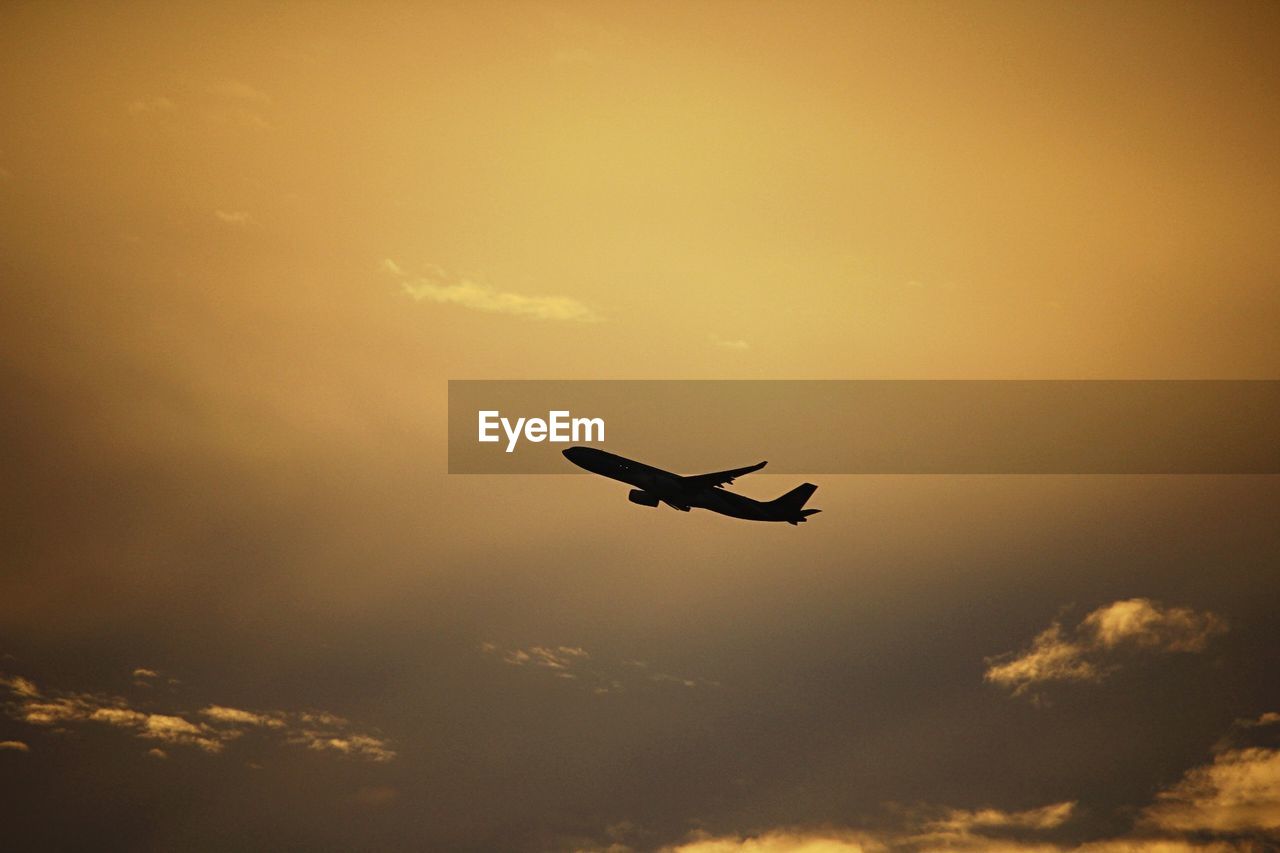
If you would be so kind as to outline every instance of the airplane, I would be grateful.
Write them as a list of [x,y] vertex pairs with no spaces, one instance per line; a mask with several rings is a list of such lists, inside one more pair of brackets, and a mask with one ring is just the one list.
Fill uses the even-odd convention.
[[630,502],[656,508],[661,502],[679,511],[687,512],[694,508],[701,508],[740,519],[789,523],[795,526],[821,510],[802,508],[818,486],[806,482],[773,501],[759,501],[726,491],[723,486],[732,483],[735,478],[762,469],[767,463],[763,461],[753,466],[693,476],[683,476],[652,467],[596,448],[577,446],[564,450],[563,454],[570,462],[591,472],[635,486],[628,496]]

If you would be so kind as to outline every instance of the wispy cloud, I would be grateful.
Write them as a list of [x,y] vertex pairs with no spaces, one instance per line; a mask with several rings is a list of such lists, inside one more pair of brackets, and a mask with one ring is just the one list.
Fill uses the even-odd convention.
[[584,648],[573,646],[532,646],[524,648],[504,649],[491,641],[480,645],[482,653],[498,658],[507,665],[542,670],[557,678],[581,683],[597,695],[617,693],[636,689],[645,684],[667,683],[687,688],[718,687],[720,683],[704,679],[679,676],[652,669],[647,662],[637,660],[603,661],[596,659]]
[[130,707],[123,698],[86,693],[71,693],[27,698],[9,708],[11,716],[28,724],[55,729],[64,729],[71,725],[89,722],[128,731],[137,737],[173,745],[192,746],[210,753],[220,752],[225,742],[239,736],[240,732],[232,729],[216,730],[204,724],[192,722],[179,715],[146,712]]
[[399,795],[398,790],[392,786],[368,786],[358,789],[352,796],[352,801],[359,805],[369,807],[381,807],[395,801]]
[[269,94],[245,82],[232,79],[222,79],[209,84],[206,88],[206,92],[217,97],[261,104],[270,104],[273,100]]
[[1014,695],[1021,695],[1046,682],[1099,681],[1120,666],[1121,654],[1131,651],[1162,653],[1202,651],[1213,636],[1226,630],[1226,622],[1215,614],[1177,607],[1165,607],[1144,597],[1115,602],[1092,611],[1070,632],[1056,621],[1034,638],[1029,649],[1016,654],[1007,654],[988,659],[985,680],[1010,689]]
[[[31,680],[15,676],[2,676],[0,683],[7,687],[12,698],[1,707],[10,718],[53,731],[63,731],[73,726],[94,725],[123,731],[140,739],[154,741],[164,746],[191,747],[210,754],[222,753],[226,745],[254,730],[272,734],[287,743],[318,751],[329,751],[378,762],[390,761],[396,754],[385,739],[354,730],[349,720],[325,711],[257,711],[210,703],[194,714],[175,709],[148,709],[123,697],[96,693],[39,689]],[[153,670],[137,669],[133,674],[143,678],[159,676]],[[158,746],[147,753],[160,759],[168,755]]]
[[176,109],[176,104],[168,97],[160,96],[131,101],[126,106],[127,111],[132,115],[173,113]]
[[270,95],[245,82],[231,79],[223,79],[208,84],[205,89],[207,107],[202,111],[206,121],[215,125],[244,127],[256,130],[266,130],[272,127],[264,113],[274,100]]
[[29,747],[25,742],[14,740],[4,740],[0,742],[0,751],[10,751],[29,752]]
[[19,676],[6,676],[0,673],[0,686],[8,687],[11,693],[21,697],[38,697],[40,694],[34,683],[27,679]]
[[313,730],[305,730],[290,738],[290,743],[303,745],[312,750],[325,751],[334,751],[342,754],[380,762],[388,761],[397,756],[395,752],[387,748],[386,742],[381,739],[366,735],[336,736],[332,734]]
[[711,338],[712,345],[722,349],[737,351],[746,351],[750,349],[750,345],[747,341],[739,339],[723,339],[713,335]]
[[916,838],[920,841],[956,843],[968,840],[975,835],[993,830],[1016,829],[1039,831],[1055,829],[1071,818],[1077,805],[1075,801],[1065,801],[1023,811],[1008,811],[992,808],[973,810],[949,809],[942,817],[927,821],[923,827],[924,833]]
[[[1007,810],[994,807],[969,809],[928,806],[894,810],[896,817],[868,826],[784,827],[767,828],[748,835],[713,835],[697,830],[682,842],[660,848],[667,853],[812,853],[1017,853],[1248,853],[1276,849],[1280,838],[1280,751],[1272,746],[1236,746],[1219,752],[1210,763],[1189,769],[1177,783],[1157,793],[1150,804],[1138,810],[1135,824],[1125,833],[1081,842],[1054,840],[1079,830],[1064,830],[1076,815],[1077,802],[1069,800],[1023,810]],[[1260,730],[1280,723],[1280,713],[1268,712],[1235,722],[1236,734],[1260,737]],[[606,851],[631,850],[610,840],[600,844],[577,845],[579,849]]]
[[1266,712],[1255,718],[1238,721],[1237,725],[1247,728],[1253,728],[1280,724],[1280,713],[1276,712]]
[[697,831],[687,841],[677,845],[662,848],[663,853],[801,853],[885,853],[890,850],[889,845],[870,834],[852,831],[826,830],[778,829],[751,836],[715,836]]
[[1095,681],[1102,676],[1097,664],[1087,658],[1089,648],[1084,644],[1073,642],[1067,639],[1061,626],[1055,623],[1046,629],[1033,640],[1031,648],[1009,659],[1005,657],[988,659],[989,666],[984,677],[988,681],[1012,688],[1015,695],[1026,692],[1032,685],[1049,681]]
[[283,714],[257,713],[229,707],[214,705],[203,708],[199,713],[210,720],[235,725],[265,727],[272,728],[281,728],[287,725]]
[[[830,830],[788,830],[782,829],[751,836],[714,836],[696,833],[688,842],[661,848],[662,853],[944,853],[1098,853],[1258,853],[1262,848],[1247,842],[1236,843],[1223,841],[1197,842],[1180,839],[1148,838],[1119,838],[1077,845],[1064,845],[1038,841],[977,837],[965,842],[931,846],[914,845],[900,838],[878,836],[873,833]],[[631,848],[597,847],[606,853],[624,853]]]
[[170,119],[177,120],[183,115],[190,117],[194,114],[211,125],[244,127],[261,130],[272,127],[265,114],[274,100],[269,94],[245,82],[229,79],[213,81],[204,87],[203,92],[196,90],[186,92],[184,109],[180,111],[176,101],[165,95],[138,98],[125,104],[126,111],[133,116],[167,120],[163,123],[171,128]]
[[393,260],[387,259],[381,263],[381,270],[399,281],[403,292],[415,300],[454,305],[479,311],[527,317],[540,320],[579,322],[598,322],[603,318],[587,305],[572,297],[541,295],[528,295],[501,290],[466,279],[448,275],[440,268],[432,267],[424,275],[412,276]]
[[157,670],[144,667],[138,667],[133,670],[132,674],[134,687],[152,688],[161,685],[167,685],[172,686],[180,683],[177,679],[169,677]]
[[518,666],[535,666],[553,670],[563,677],[572,678],[576,676],[571,671],[579,662],[584,662],[590,657],[589,653],[579,647],[560,646],[553,648],[541,646],[532,646],[527,649],[515,649],[505,652],[502,656],[503,662]]
[[1091,612],[1083,621],[1082,628],[1091,633],[1100,647],[1109,649],[1130,645],[1140,648],[1171,652],[1198,652],[1204,649],[1209,639],[1226,628],[1225,622],[1213,613],[1199,613],[1187,608],[1173,607],[1166,608],[1148,599],[1136,598],[1117,602]]
[[1280,841],[1280,750],[1260,747],[1227,750],[1214,757],[1212,763],[1189,770],[1175,786],[1158,794],[1156,802],[1143,811],[1140,824],[1164,832],[1228,835],[1266,835]]
[[[902,825],[885,829],[835,828],[775,828],[751,835],[712,835],[697,831],[682,843],[661,848],[666,853],[941,853],[948,850],[952,853],[1255,853],[1261,849],[1253,839],[1271,837],[1274,829],[1254,822],[1241,825],[1235,837],[1212,838],[1220,832],[1201,823],[1180,827],[1141,828],[1131,834],[1081,843],[1063,843],[1046,839],[1073,816],[1076,803],[1064,802],[1024,811],[985,810],[947,810],[948,817],[919,825],[911,818]],[[601,846],[595,849],[610,850],[617,848]]]
[[243,211],[228,211],[219,209],[214,211],[214,215],[216,219],[225,224],[238,227],[243,227],[255,224],[255,220],[249,212]]
[[793,853],[813,851],[824,853],[888,853],[894,851],[921,853],[928,851],[983,851],[987,853],[1057,853],[1066,849],[1040,840],[1036,837],[1060,827],[1069,820],[1075,809],[1075,802],[1063,802],[1023,811],[1008,811],[992,808],[975,810],[926,808],[922,811],[942,816],[930,818],[911,813],[896,820],[897,826],[873,829],[853,827],[799,828],[777,828],[746,836],[714,836],[696,831],[682,843],[662,849],[668,853]]

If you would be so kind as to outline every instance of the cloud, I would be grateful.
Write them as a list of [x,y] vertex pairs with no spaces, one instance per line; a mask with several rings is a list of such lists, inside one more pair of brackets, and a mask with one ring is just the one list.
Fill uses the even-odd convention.
[[1148,599],[1136,598],[1118,602],[1091,612],[1081,625],[1092,633],[1099,645],[1108,649],[1131,643],[1140,648],[1168,651],[1198,652],[1203,650],[1210,637],[1225,630],[1227,624],[1213,613],[1198,613],[1186,608],[1164,608]]
[[[206,96],[197,111],[208,123],[220,125],[238,125],[267,130],[271,125],[258,110],[271,104],[273,99],[269,94],[241,81],[225,79],[208,84],[203,91]],[[158,117],[174,115],[178,110],[177,104],[170,98],[163,96],[136,99],[125,104],[129,115]]]
[[285,727],[286,723],[279,715],[262,714],[224,706],[210,705],[200,711],[201,715],[220,722],[233,724],[275,728]]
[[7,686],[11,692],[23,697],[37,697],[40,695],[35,685],[27,679],[17,676],[0,676],[0,685]]
[[245,211],[227,211],[219,209],[214,211],[214,216],[221,222],[228,225],[243,227],[255,224],[255,220],[251,214]]
[[168,98],[162,96],[145,99],[138,99],[127,104],[127,111],[132,115],[141,115],[149,113],[170,113],[176,110],[176,104]]
[[271,103],[273,99],[270,95],[244,82],[231,79],[223,79],[209,84],[206,88],[206,92],[218,97],[267,105]]
[[556,296],[532,296],[497,290],[491,287],[464,280],[455,283],[445,284],[420,279],[414,282],[404,282],[404,291],[415,300],[457,305],[479,311],[531,317],[536,319],[584,322],[594,322],[600,319],[590,308],[573,298]]
[[31,725],[55,728],[73,724],[90,722],[131,731],[136,737],[174,744],[195,746],[207,752],[219,752],[225,740],[238,736],[238,732],[217,731],[203,725],[193,723],[180,716],[148,713],[129,707],[123,699],[86,693],[76,693],[56,696],[45,699],[26,697],[14,691],[23,700],[9,707],[10,716]]
[[214,103],[203,111],[204,118],[210,123],[224,126],[235,125],[261,130],[270,129],[271,124],[259,110],[272,104],[273,98],[268,94],[247,83],[231,79],[222,79],[209,84],[205,89],[206,94],[212,97]]
[[1011,689],[1014,695],[1026,694],[1033,686],[1052,681],[1099,681],[1120,666],[1119,653],[1136,650],[1156,653],[1193,652],[1203,651],[1211,637],[1226,630],[1226,622],[1215,614],[1176,607],[1165,607],[1144,597],[1115,602],[1091,611],[1070,634],[1056,621],[1035,637],[1029,649],[1016,655],[1008,654],[986,659],[985,680]]
[[352,796],[352,801],[362,806],[373,807],[384,806],[396,800],[399,795],[397,788],[387,786],[368,786],[358,789]]
[[32,700],[21,702],[14,717],[32,725],[51,726],[67,721],[80,721],[89,719],[96,709],[95,704],[77,697],[40,701]]
[[237,736],[238,732],[218,731],[176,715],[148,713],[127,706],[123,699],[86,694],[73,694],[46,701],[27,701],[19,705],[17,718],[31,725],[54,727],[71,723],[90,722],[128,730],[140,738],[157,740],[172,744],[194,746],[207,752],[216,753],[222,749],[223,742]]
[[[139,667],[134,669],[132,673],[133,683],[137,687],[150,688],[156,685],[157,681],[162,678],[161,673],[152,669]],[[171,684],[175,684],[178,682],[174,679],[166,679]]]
[[[1131,831],[1117,836],[1076,843],[1053,841],[1053,834],[1068,823],[1076,813],[1076,801],[1064,801],[1026,810],[933,808],[900,811],[896,826],[868,829],[859,827],[771,828],[753,834],[712,836],[698,831],[683,842],[663,849],[672,853],[781,853],[785,851],[932,853],[967,851],[974,853],[1247,853],[1278,848],[1280,839],[1280,749],[1253,747],[1222,751],[1208,764],[1191,769],[1173,786],[1156,794],[1154,802],[1141,810]],[[1237,728],[1265,726],[1280,722],[1280,714],[1270,712],[1236,723]]]
[[595,658],[584,648],[573,646],[532,646],[525,648],[504,649],[491,642],[480,643],[481,653],[496,657],[507,665],[542,670],[559,679],[581,682],[597,695],[616,693],[654,683],[677,684],[687,688],[719,686],[718,682],[697,678],[684,677],[650,669],[646,662],[636,660],[602,661]]
[[1013,659],[1003,663],[994,663],[989,659],[989,667],[984,677],[988,681],[1013,688],[1015,695],[1025,692],[1031,685],[1046,681],[1091,681],[1100,679],[1101,674],[1094,664],[1084,659],[1087,652],[1086,647],[1064,640],[1061,625],[1053,624],[1033,640],[1031,648]]
[[751,348],[749,343],[744,340],[738,339],[730,340],[724,339],[714,336],[711,339],[713,345],[719,348],[736,351],[745,351]]
[[1217,842],[1199,843],[1181,839],[1136,838],[1134,839],[1115,839],[1089,843],[1070,849],[1071,853],[1256,853],[1257,848],[1246,843],[1240,845],[1227,842]]
[[1018,812],[1010,812],[992,808],[969,811],[970,810],[949,809],[945,817],[928,822],[925,827],[926,831],[947,836],[965,836],[977,830],[987,830],[995,828],[1011,828],[1037,830],[1047,830],[1059,827],[1071,817],[1076,807],[1075,801],[1066,801]]
[[779,829],[746,836],[735,835],[713,836],[698,832],[685,842],[661,848],[664,853],[945,853],[1112,853],[1255,853],[1260,849],[1246,841],[1239,843],[1223,841],[1200,842],[1178,838],[1149,838],[1141,837],[1109,839],[1076,845],[1062,844],[1032,839],[1020,839],[973,836],[934,841],[906,836],[893,832],[822,829]]
[[[140,730],[138,736],[144,738],[158,740],[168,744],[193,746],[207,752],[216,753],[222,750],[224,742],[239,736],[240,732],[233,729],[214,729],[202,723],[193,723],[180,716],[161,714],[145,714],[137,724]],[[130,721],[122,719],[122,725],[130,725]]]
[[[499,653],[503,662],[515,666],[529,666],[551,670],[556,677],[568,680],[577,680],[580,669],[579,665],[591,657],[587,651],[579,647],[560,646],[556,647],[532,646],[526,649],[514,649]],[[492,654],[501,652],[493,643],[482,644],[482,650]]]
[[301,744],[312,750],[329,750],[378,762],[390,761],[396,757],[396,753],[389,749],[386,741],[368,735],[336,736],[323,732],[303,731],[289,742]]
[[860,833],[828,831],[806,832],[801,831],[773,830],[757,836],[724,836],[716,837],[700,834],[688,841],[675,846],[662,848],[665,853],[802,853],[885,853],[890,849],[883,841]]
[[[59,731],[75,725],[92,724],[125,731],[139,739],[156,741],[167,746],[187,746],[212,754],[222,752],[225,745],[253,731],[271,733],[288,743],[319,751],[328,751],[376,762],[389,761],[397,755],[388,741],[370,734],[354,731],[348,720],[326,711],[254,711],[216,704],[205,705],[196,715],[187,715],[178,710],[153,711],[136,707],[125,698],[85,692],[50,691],[44,694],[29,679],[13,676],[0,676],[0,684],[7,686],[13,699],[2,707],[10,718],[32,725]],[[168,756],[163,750],[153,749],[148,754],[158,758]],[[134,675],[147,672],[151,670],[135,670]]]
[[148,750],[146,754],[150,757],[162,760],[168,758],[168,753],[159,748],[153,748]]
[[1146,826],[1168,832],[1217,834],[1221,835],[1260,834],[1280,839],[1280,750],[1256,747],[1230,750],[1217,755],[1209,765],[1193,768],[1173,787],[1158,794],[1156,802],[1144,811],[1140,822]]
[[590,657],[589,653],[579,647],[558,646],[554,649],[542,646],[532,646],[528,650],[518,649],[507,652],[503,657],[504,662],[515,665],[534,665],[565,672],[577,662]]
[[0,742],[0,751],[10,751],[29,752],[29,747],[25,742],[14,740],[4,740]]
[[203,117],[210,124],[224,127],[233,126],[245,127],[255,130],[271,130],[272,124],[263,115],[252,110],[236,106],[224,106],[203,110]]
[[1039,840],[1028,842],[1027,838],[1053,831],[1067,823],[1075,813],[1077,802],[1063,801],[1020,811],[1011,811],[990,807],[969,810],[953,808],[916,810],[909,825],[884,838],[891,848],[915,851],[946,850],[1054,850],[1058,849]]
[[400,281],[403,292],[416,301],[426,301],[463,307],[478,311],[527,317],[540,320],[579,322],[600,322],[603,318],[585,304],[571,297],[537,295],[533,296],[500,290],[468,280],[449,276],[439,268],[430,268],[426,275],[411,278],[394,260],[386,259],[379,265],[382,270]]

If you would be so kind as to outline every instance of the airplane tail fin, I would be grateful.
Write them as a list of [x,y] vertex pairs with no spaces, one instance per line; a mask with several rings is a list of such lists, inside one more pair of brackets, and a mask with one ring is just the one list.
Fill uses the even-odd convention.
[[804,505],[818,488],[815,484],[805,483],[771,502],[772,506],[776,508],[790,523],[795,524],[804,521],[807,517],[821,511],[816,509],[803,509]]

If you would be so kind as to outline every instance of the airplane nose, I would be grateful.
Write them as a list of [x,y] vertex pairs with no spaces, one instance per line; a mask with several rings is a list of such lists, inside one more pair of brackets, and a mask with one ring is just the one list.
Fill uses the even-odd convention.
[[580,446],[574,446],[562,451],[563,456],[577,466],[592,470],[593,452],[591,448]]

